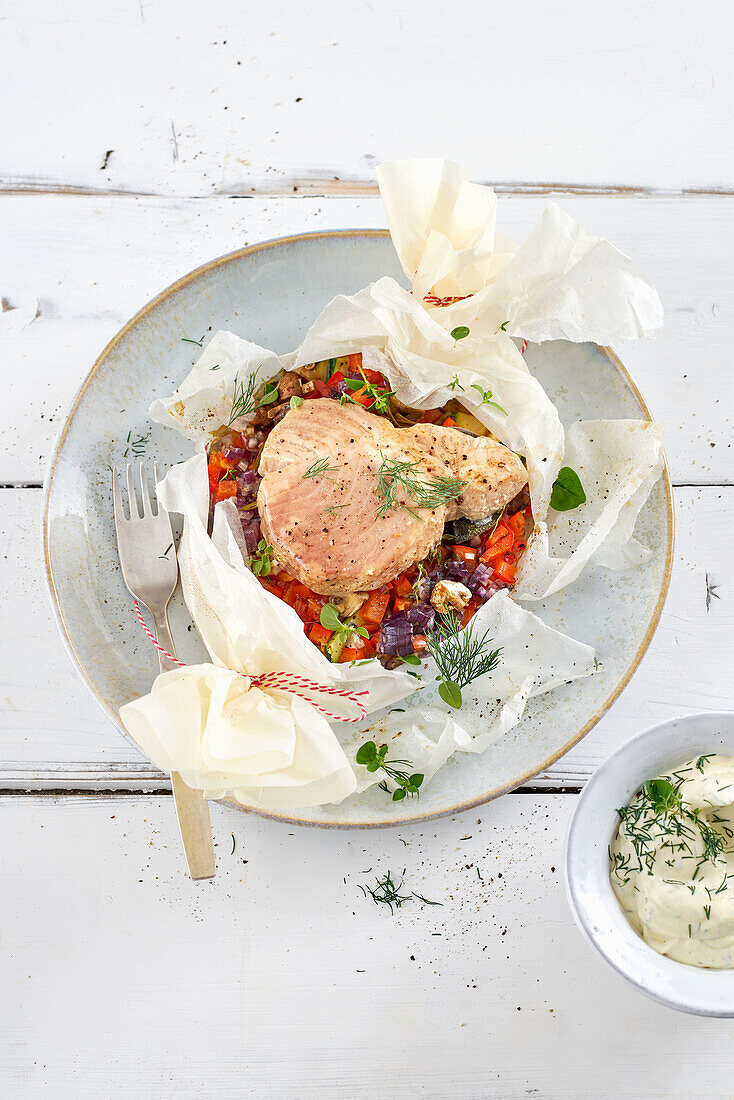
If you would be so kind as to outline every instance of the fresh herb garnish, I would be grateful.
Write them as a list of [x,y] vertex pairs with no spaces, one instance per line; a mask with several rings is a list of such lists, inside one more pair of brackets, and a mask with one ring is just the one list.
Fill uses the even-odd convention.
[[240,417],[255,411],[254,393],[256,385],[256,377],[252,373],[246,383],[240,381],[237,375],[234,381],[234,394],[229,418],[227,422],[227,428]]
[[[390,399],[396,392],[387,389],[381,388],[368,380],[361,365],[358,366],[362,379],[344,379],[344,385],[351,391],[359,391],[359,396],[371,400],[370,411],[379,415],[388,415],[390,408]],[[362,401],[356,401],[345,392],[340,398],[340,403],[344,404],[348,402],[364,406]]]
[[[403,760],[387,760],[388,745],[382,745],[378,748],[374,741],[368,741],[359,748],[356,754],[356,762],[366,767],[368,772],[373,773],[379,770],[384,771],[387,777],[396,784],[396,789],[392,791],[392,801],[402,801],[407,795],[414,796],[419,796],[419,789],[423,783],[424,775],[420,773],[410,773],[404,769],[410,768],[410,762]],[[387,783],[383,781],[379,784],[382,789],[389,793]]]
[[267,543],[265,539],[261,539],[258,543],[256,553],[250,556],[249,561],[249,567],[255,576],[267,577],[271,573],[274,550]]
[[500,332],[506,332],[507,325],[509,324],[509,319],[503,322],[495,331],[495,335]]
[[371,897],[375,904],[387,904],[392,915],[395,908],[399,908],[408,901],[414,898],[427,905],[436,906],[444,906],[441,902],[433,901],[416,892],[405,894],[400,893],[404,886],[405,878],[405,870],[398,884],[393,879],[389,870],[383,878],[377,878],[374,887],[357,884],[365,897]]
[[204,334],[199,340],[195,340],[188,338],[181,338],[181,342],[185,342],[193,344],[199,347],[201,347],[206,334]]
[[399,487],[419,509],[434,509],[456,498],[467,484],[463,479],[451,477],[417,477],[414,472],[419,465],[418,461],[411,462],[389,459],[380,451],[381,463],[376,475],[378,479],[377,493],[382,503],[377,514],[379,518],[386,515],[391,508],[408,507],[405,503],[399,503],[396,498]]
[[138,437],[137,439],[132,440],[132,431],[129,431],[126,440],[127,445],[123,453],[123,457],[127,457],[130,453],[137,458],[142,457],[145,453],[147,443],[150,437],[150,432]]
[[210,368],[210,371],[215,371],[219,369],[220,369],[220,364],[216,364]]
[[259,408],[275,403],[279,397],[278,385],[274,382],[270,381],[265,384],[265,388],[263,396],[256,406]]
[[477,390],[483,399],[477,407],[480,407],[485,404],[495,408],[507,415],[507,411],[498,403],[493,400],[493,392],[489,389],[484,389],[478,384],[472,384],[471,388]]
[[305,400],[299,396],[295,395],[290,398],[289,404],[291,410],[296,409],[302,406]]
[[411,900],[412,894],[400,894],[405,879],[396,884],[393,880],[389,870],[382,879],[377,878],[374,887],[358,884],[365,897],[370,896],[375,904],[384,904],[388,906],[392,915],[395,908],[399,908],[407,901]]
[[319,620],[322,627],[338,635],[341,641],[345,643],[354,632],[360,637],[365,638],[369,637],[368,631],[363,627],[359,627],[352,623],[342,621],[339,616],[337,609],[333,604],[327,603],[321,608]]
[[465,326],[458,326],[452,330],[450,334],[456,343],[470,335],[470,329]]
[[557,511],[566,511],[571,510],[586,502],[586,495],[577,473],[571,467],[564,467],[560,470],[552,489],[550,506]]
[[310,467],[302,474],[302,478],[314,478],[323,477],[329,480],[335,481],[336,479],[328,475],[338,471],[339,467],[331,464],[329,458],[322,458],[314,461]]
[[170,543],[166,550],[165,550],[163,554],[159,555],[159,557],[168,560],[168,554],[173,546],[173,543]]
[[426,634],[429,651],[437,666],[441,682],[438,689],[440,697],[450,706],[458,709],[462,704],[462,689],[481,676],[495,669],[500,661],[501,648],[494,650],[489,649],[492,640],[487,630],[481,637],[475,635],[473,622],[462,630],[459,617],[452,614],[442,614],[440,623]]
[[[612,872],[623,885],[628,884],[631,873],[645,870],[652,875],[657,855],[667,851],[679,859],[698,858],[699,862],[686,886],[694,893],[696,888],[694,882],[703,863],[709,861],[713,863],[726,847],[725,839],[700,817],[698,809],[693,809],[680,797],[680,787],[685,778],[681,775],[674,784],[666,777],[646,782],[631,803],[617,811],[621,819],[623,831],[632,846],[638,865],[633,865],[629,857],[623,857],[620,852],[612,856]],[[703,854],[699,857],[693,846],[698,842],[702,844]]]
[[447,388],[453,391],[457,389],[463,391],[465,389],[458,379],[458,375],[456,374],[453,379],[452,382],[448,384]]

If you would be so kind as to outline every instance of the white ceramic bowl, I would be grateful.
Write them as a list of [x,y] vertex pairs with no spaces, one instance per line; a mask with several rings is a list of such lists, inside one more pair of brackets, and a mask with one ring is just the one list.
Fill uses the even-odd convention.
[[734,755],[734,713],[714,712],[677,718],[651,728],[629,741],[603,763],[584,788],[570,824],[566,853],[566,879],[568,899],[575,919],[586,939],[614,969],[645,995],[677,1010],[704,1016],[734,1017],[734,970],[710,970],[683,964],[659,955],[639,937],[628,923],[610,884],[608,846],[620,822],[616,810],[627,803],[644,782],[698,755],[714,752]]

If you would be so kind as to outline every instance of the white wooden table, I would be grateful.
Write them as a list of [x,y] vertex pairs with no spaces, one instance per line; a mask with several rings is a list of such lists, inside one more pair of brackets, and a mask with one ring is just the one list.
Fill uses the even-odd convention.
[[[638,997],[592,955],[575,930],[565,902],[561,870],[563,840],[578,788],[609,750],[642,727],[683,712],[734,707],[734,484],[732,339],[734,323],[731,6],[720,0],[702,6],[623,0],[602,6],[574,0],[564,4],[329,0],[258,5],[228,0],[6,0],[0,9],[0,362],[2,366],[0,473],[0,1095],[92,1097],[441,1098],[731,1095],[734,1066],[734,1024],[679,1016]],[[554,191],[571,214],[633,255],[658,285],[668,314],[662,337],[619,350],[666,429],[678,522],[674,580],[658,632],[631,685],[586,740],[526,790],[464,815],[398,831],[301,831],[213,806],[218,877],[200,885],[187,879],[166,782],[113,730],[81,685],[57,635],[40,571],[39,510],[44,466],[71,397],[107,338],[157,290],[206,259],[260,239],[321,228],[384,225],[372,169],[383,158],[424,154],[453,156],[501,192],[500,227],[521,238]],[[408,885],[443,907],[408,903],[391,917],[357,889],[377,872],[404,870]]]

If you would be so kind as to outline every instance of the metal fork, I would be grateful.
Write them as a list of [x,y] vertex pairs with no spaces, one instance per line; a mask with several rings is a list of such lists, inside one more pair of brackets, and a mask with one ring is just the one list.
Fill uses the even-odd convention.
[[[129,505],[129,518],[125,516],[117,472],[113,470],[113,508],[120,563],[125,584],[135,599],[147,608],[153,619],[153,631],[160,645],[174,657],[175,651],[167,616],[167,606],[178,584],[178,566],[174,545],[174,538],[169,515],[156,499],[155,486],[159,478],[158,463],[154,462],[154,493],[151,500],[144,463],[140,463],[137,473],[142,510],[137,496],[133,467],[129,462],[126,467],[126,480]],[[215,873],[214,852],[208,804],[202,792],[188,787],[177,772],[171,772],[174,799],[185,854],[191,877],[196,880],[213,877]],[[159,652],[160,671],[164,672],[178,667]]]

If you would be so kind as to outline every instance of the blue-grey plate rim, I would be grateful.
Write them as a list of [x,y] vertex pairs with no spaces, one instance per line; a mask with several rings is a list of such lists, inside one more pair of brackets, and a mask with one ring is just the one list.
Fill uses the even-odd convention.
[[[64,644],[80,676],[108,718],[125,738],[135,744],[122,725],[117,714],[100,694],[90,677],[76,648],[64,618],[54,577],[50,551],[49,509],[55,473],[66,438],[81,400],[101,364],[134,326],[162,302],[206,273],[248,255],[308,239],[369,238],[387,238],[390,232],[382,229],[341,229],[298,234],[268,239],[221,255],[194,269],[172,283],[145,304],[113,337],[103,349],[76,393],[55,442],[44,481],[42,508],[42,535],[44,570],[55,618]],[[384,818],[374,822],[330,821],[313,821],[293,813],[244,806],[230,799],[221,800],[242,812],[248,812],[287,823],[321,828],[364,829],[415,824],[473,809],[516,789],[560,759],[593,728],[625,688],[648,648],[658,625],[671,580],[674,548],[674,512],[672,486],[667,460],[664,458],[663,481],[668,536],[662,580],[658,596],[643,638],[624,673],[601,705],[561,748],[527,771],[476,798],[451,805],[434,812],[418,813],[392,821]],[[647,403],[634,380],[617,355],[608,347],[598,349],[615,365],[648,420],[654,419]]]

